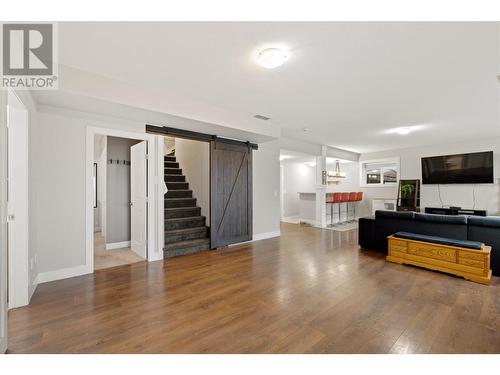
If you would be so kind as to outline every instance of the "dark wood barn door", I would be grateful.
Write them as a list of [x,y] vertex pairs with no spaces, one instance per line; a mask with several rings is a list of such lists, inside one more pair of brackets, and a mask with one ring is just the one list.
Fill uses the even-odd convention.
[[244,144],[234,144],[226,143],[215,140],[211,142],[211,247],[215,248],[252,239],[252,148]]

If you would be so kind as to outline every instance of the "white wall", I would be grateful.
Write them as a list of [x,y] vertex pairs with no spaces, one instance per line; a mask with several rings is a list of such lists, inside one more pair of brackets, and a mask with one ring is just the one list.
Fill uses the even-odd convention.
[[279,235],[280,231],[280,167],[279,156],[280,150],[279,145],[279,141],[272,141],[259,144],[259,149],[253,151],[253,236],[254,240]]
[[[334,192],[360,192],[360,185],[359,162],[346,162],[340,164],[341,173],[345,173],[345,177],[337,183],[328,183],[326,190],[327,193]],[[335,164],[327,163],[327,171],[335,171]]]
[[193,190],[193,195],[197,200],[197,206],[201,207],[201,215],[206,217],[207,226],[210,226],[210,144],[206,142],[177,138],[175,140],[175,153],[176,159],[185,176],[191,190]]
[[38,247],[39,269],[41,273],[85,265],[85,134],[85,122],[80,119],[44,113],[39,113],[39,125],[34,132],[38,141],[31,150],[36,156],[34,165],[36,181],[34,187],[38,194],[36,215]]
[[[490,215],[498,214],[500,210],[500,187],[499,183],[500,173],[500,137],[481,140],[473,140],[466,142],[427,146],[372,153],[362,154],[359,161],[395,157],[400,157],[400,175],[402,179],[421,179],[421,157],[484,151],[494,151],[494,170],[495,184],[488,184],[440,185],[442,201],[445,206],[451,205],[466,208],[473,208],[473,190],[475,190],[476,201],[475,208],[487,210]],[[397,187],[363,187],[363,191],[367,200],[363,206],[363,214],[368,216],[371,212],[370,199],[374,198],[397,199]],[[422,185],[421,194],[421,207],[442,207],[439,198],[437,185]]]
[[280,193],[283,194],[283,213],[284,217],[299,216],[299,196],[298,192],[316,192],[316,186],[315,182],[316,176],[316,167],[308,165],[304,163],[290,162],[282,162],[283,170],[283,191]]
[[109,163],[110,159],[130,162],[130,147],[141,141],[132,139],[112,137],[110,135],[107,139],[107,156],[106,179],[106,244],[118,243],[130,241],[130,178],[130,163],[126,164]]

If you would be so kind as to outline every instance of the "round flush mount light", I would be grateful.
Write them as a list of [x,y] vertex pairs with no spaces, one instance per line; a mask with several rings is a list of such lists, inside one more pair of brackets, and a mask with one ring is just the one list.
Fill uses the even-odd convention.
[[256,59],[257,63],[261,66],[268,69],[273,69],[282,65],[288,60],[289,54],[285,51],[281,49],[277,48],[268,48],[259,52]]
[[399,127],[388,129],[381,132],[384,134],[390,134],[407,135],[416,131],[420,131],[428,128],[432,125],[426,124],[419,124],[421,125],[416,125]]

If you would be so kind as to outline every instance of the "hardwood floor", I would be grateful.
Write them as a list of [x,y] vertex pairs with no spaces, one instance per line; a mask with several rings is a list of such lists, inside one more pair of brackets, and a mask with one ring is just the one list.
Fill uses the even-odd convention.
[[144,262],[98,271],[90,275],[39,285],[30,306],[9,312],[9,350],[13,353],[500,353],[500,279],[494,277],[491,286],[480,285],[456,277],[427,270],[385,262],[383,254],[358,249],[356,231],[338,232],[282,223],[282,237],[249,244],[150,263]]

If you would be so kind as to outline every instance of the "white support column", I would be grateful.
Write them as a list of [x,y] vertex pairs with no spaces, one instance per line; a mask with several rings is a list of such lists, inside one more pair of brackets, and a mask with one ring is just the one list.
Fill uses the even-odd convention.
[[321,155],[316,157],[316,227],[325,228],[327,224],[326,221],[326,159],[327,147],[322,145],[321,151]]

